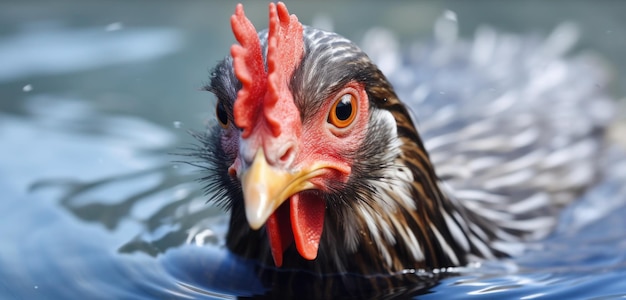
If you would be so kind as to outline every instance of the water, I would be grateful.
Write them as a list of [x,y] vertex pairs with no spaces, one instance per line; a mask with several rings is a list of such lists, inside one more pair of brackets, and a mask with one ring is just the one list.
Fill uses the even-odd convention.
[[[213,113],[211,96],[198,90],[208,79],[208,69],[226,53],[233,40],[227,25],[233,4],[202,1],[170,2],[85,3],[67,0],[51,4],[32,1],[7,1],[0,3],[0,192],[0,299],[224,298],[265,294],[267,286],[253,274],[259,267],[229,254],[223,247],[226,217],[219,209],[206,205],[197,170],[179,161],[191,158],[173,155],[194,142],[186,130],[201,130]],[[614,298],[626,296],[626,228],[623,165],[613,165],[611,175],[564,212],[557,231],[545,240],[529,244],[525,253],[509,260],[488,262],[454,270],[460,275],[444,279],[421,297],[450,298],[487,297],[528,298]],[[523,2],[504,5],[488,1],[468,5],[461,1],[441,3],[423,2],[360,5],[350,2],[320,5],[301,3],[288,4],[304,23],[334,21],[335,30],[357,41],[371,26],[384,26],[399,34],[402,41],[431,38],[436,18],[442,14],[457,17],[461,36],[471,36],[479,24],[487,23],[512,32],[548,32],[565,20],[575,21],[581,30],[580,48],[592,49],[603,56],[617,75],[626,73],[626,61],[621,56],[626,25],[619,13],[625,4],[611,2],[575,3],[563,7],[541,2]],[[253,22],[265,25],[266,5],[250,3],[245,7]],[[624,95],[625,77],[617,76],[611,89],[616,95]]]

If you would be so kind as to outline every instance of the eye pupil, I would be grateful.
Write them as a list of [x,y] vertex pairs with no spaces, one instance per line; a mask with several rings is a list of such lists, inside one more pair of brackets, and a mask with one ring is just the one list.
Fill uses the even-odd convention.
[[221,102],[217,104],[216,109],[216,115],[219,122],[221,126],[226,127],[228,124],[228,115],[224,106]]
[[345,121],[349,119],[351,116],[353,112],[352,102],[351,100],[352,96],[350,95],[344,95],[341,99],[337,104],[335,111],[336,118],[341,121]]
[[356,117],[357,113],[357,108],[358,102],[354,94],[350,93],[347,93],[336,99],[329,113],[327,122],[331,124],[337,128],[346,128],[353,122]]

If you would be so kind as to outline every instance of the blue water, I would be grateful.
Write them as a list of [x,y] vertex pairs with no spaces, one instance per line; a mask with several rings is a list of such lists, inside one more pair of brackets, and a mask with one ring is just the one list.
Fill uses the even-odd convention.
[[[0,192],[0,299],[46,299],[227,298],[265,294],[267,286],[254,275],[256,264],[231,256],[225,248],[226,213],[208,205],[195,169],[179,161],[188,158],[175,155],[194,142],[186,130],[202,130],[205,120],[213,115],[211,95],[197,90],[207,81],[208,69],[226,53],[233,40],[227,24],[234,5],[207,1],[96,3],[69,0],[49,4],[32,1],[7,1],[0,3]],[[626,297],[626,229],[625,164],[615,164],[609,176],[564,211],[558,228],[548,239],[530,244],[520,256],[500,261],[492,261],[456,269],[458,276],[445,278],[421,298],[615,298]],[[322,5],[295,3],[288,5],[306,23],[335,20],[335,30],[357,41],[369,26],[386,26],[407,40],[429,38],[435,18],[448,8],[457,13],[462,34],[469,37],[480,23],[515,32],[548,32],[561,21],[572,20],[581,26],[581,48],[590,48],[604,57],[617,76],[612,90],[617,96],[625,92],[626,59],[620,57],[626,42],[626,23],[620,13],[626,5],[612,2],[576,3],[571,5],[514,3],[506,6],[483,0],[480,5],[468,5],[463,2],[419,2],[365,5],[348,2]],[[254,23],[265,24],[265,5],[249,3],[247,11]]]

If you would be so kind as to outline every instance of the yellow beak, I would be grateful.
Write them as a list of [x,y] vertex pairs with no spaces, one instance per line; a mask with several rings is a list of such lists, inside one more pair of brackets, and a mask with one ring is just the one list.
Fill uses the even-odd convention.
[[242,188],[244,199],[246,216],[249,224],[252,229],[257,230],[262,227],[273,212],[285,201],[290,197],[295,194],[302,191],[316,188],[309,180],[319,175],[323,171],[321,166],[309,168],[308,170],[291,170],[279,168],[269,165],[261,148],[256,154],[252,163],[248,169],[243,171],[241,178]]

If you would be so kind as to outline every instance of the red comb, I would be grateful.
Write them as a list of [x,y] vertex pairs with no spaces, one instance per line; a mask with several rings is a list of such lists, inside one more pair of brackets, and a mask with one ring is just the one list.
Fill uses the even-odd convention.
[[237,100],[234,105],[234,117],[236,125],[244,130],[242,134],[244,138],[249,135],[255,120],[260,102],[253,101],[261,98],[265,93],[267,76],[264,67],[260,43],[256,30],[252,24],[246,17],[244,13],[242,4],[237,4],[235,13],[231,18],[231,26],[236,39],[241,45],[235,44],[231,47],[231,53],[235,74],[242,84],[242,88],[238,91]]
[[234,61],[235,74],[242,83],[242,88],[238,93],[234,108],[234,116],[236,125],[243,129],[242,138],[246,138],[251,134],[252,128],[258,118],[261,106],[265,118],[273,136],[280,136],[282,126],[290,126],[288,120],[293,120],[293,114],[297,112],[288,84],[291,76],[302,56],[304,49],[302,27],[295,15],[290,15],[285,5],[281,1],[277,4],[269,3],[270,19],[268,38],[267,60],[268,72],[265,73],[259,39],[252,23],[245,17],[241,3],[237,6],[235,14],[231,18],[231,23],[236,39],[242,45],[233,45],[231,51]]
[[[278,108],[285,108],[293,106],[292,96],[288,86],[289,81],[294,69],[298,64],[302,56],[303,50],[303,39],[302,26],[295,15],[290,15],[284,3],[280,2],[276,5],[270,3],[270,18],[267,61],[268,61],[268,92],[265,99],[265,116],[274,136],[280,135],[280,121],[272,117],[271,110]],[[285,116],[285,111],[274,113],[273,116]]]

